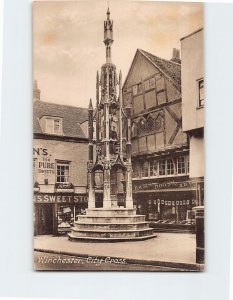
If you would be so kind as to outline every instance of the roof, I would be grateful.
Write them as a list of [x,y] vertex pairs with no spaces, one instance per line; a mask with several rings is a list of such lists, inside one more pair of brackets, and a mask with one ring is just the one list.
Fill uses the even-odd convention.
[[88,109],[84,108],[76,107],[45,102],[40,100],[34,100],[33,113],[33,124],[34,134],[43,134],[39,121],[43,116],[47,116],[56,117],[62,118],[63,130],[63,136],[67,137],[78,138],[87,138],[80,125],[82,123],[88,120]]
[[181,38],[180,41],[182,41],[182,40],[191,36],[197,33],[198,33],[198,32],[203,30],[203,28],[200,28],[187,35]]
[[181,89],[181,64],[169,60],[163,59],[150,53],[140,49],[137,50],[145,56],[143,57],[145,57],[166,76],[174,83],[179,90]]

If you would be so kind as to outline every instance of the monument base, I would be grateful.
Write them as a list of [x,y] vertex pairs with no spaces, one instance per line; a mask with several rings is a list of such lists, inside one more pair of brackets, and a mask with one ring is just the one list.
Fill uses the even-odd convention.
[[145,221],[145,215],[136,215],[136,209],[118,208],[104,209],[106,208],[95,208],[86,210],[86,215],[79,215],[78,220],[73,224],[75,225],[71,230],[71,231],[68,235],[70,240],[75,241],[102,242],[111,242],[134,241],[144,240],[156,237],[153,229],[149,227],[149,223]]

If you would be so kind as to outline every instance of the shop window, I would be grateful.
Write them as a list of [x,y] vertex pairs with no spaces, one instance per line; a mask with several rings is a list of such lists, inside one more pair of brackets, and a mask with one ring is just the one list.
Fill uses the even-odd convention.
[[155,161],[151,161],[150,164],[150,177],[157,177],[158,175],[158,161],[154,160]]
[[175,173],[175,166],[174,162],[172,158],[168,158],[170,159],[167,159],[167,175],[174,175]]
[[62,133],[62,120],[57,118],[46,118],[46,133],[51,134],[56,134],[58,135]]
[[203,107],[204,105],[204,79],[202,79],[198,81],[198,107]]
[[179,156],[177,159],[177,174],[184,174],[186,173],[186,169],[185,164],[186,166],[186,160],[185,156]]
[[70,173],[70,166],[69,162],[57,162],[57,180],[56,178],[57,183],[67,183],[65,184],[69,183]]
[[159,160],[159,176],[166,176],[166,161],[164,158],[163,160]]
[[70,228],[74,226],[74,222],[78,220],[78,216],[84,214],[85,212],[85,207],[82,207],[74,205],[59,205],[58,208],[58,233],[61,234],[68,234],[66,233],[70,231]]
[[142,166],[142,175],[141,173],[142,177],[148,177],[149,173],[149,165],[148,161],[145,161]]

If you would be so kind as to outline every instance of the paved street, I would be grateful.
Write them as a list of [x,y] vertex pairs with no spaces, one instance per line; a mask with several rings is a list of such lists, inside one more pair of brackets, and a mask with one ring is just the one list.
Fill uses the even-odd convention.
[[[181,264],[180,268],[182,268],[182,264],[193,265],[195,266],[195,251],[196,243],[194,234],[184,233],[158,233],[156,238],[144,241],[130,242],[106,243],[70,242],[66,236],[59,237],[47,236],[36,236],[34,240],[34,249],[40,251],[47,252],[64,255],[86,257],[120,258],[125,260],[127,265],[132,263],[132,260],[141,261],[146,265],[155,265],[155,262],[159,262],[164,266],[171,267],[172,264]],[[95,263],[83,262],[83,264],[72,264],[72,269],[85,270],[93,268],[97,269]],[[113,269],[113,264],[105,263],[102,262],[98,269],[99,270],[103,268],[104,270]],[[126,264],[118,264],[114,263],[114,268],[122,270],[127,268]],[[50,269],[46,264],[40,265],[37,262],[36,266],[41,269]],[[67,268],[71,268],[68,263]],[[137,267],[132,265],[132,269]],[[34,259],[37,259],[37,253]],[[59,265],[55,267],[59,269]]]

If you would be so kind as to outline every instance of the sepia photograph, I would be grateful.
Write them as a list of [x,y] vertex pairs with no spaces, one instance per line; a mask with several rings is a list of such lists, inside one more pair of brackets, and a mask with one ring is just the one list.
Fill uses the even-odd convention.
[[33,34],[32,38],[33,62],[33,179],[34,269],[38,271],[134,271],[165,272],[199,272],[205,270],[204,187],[204,101],[204,4],[191,2],[124,1],[33,1]]

